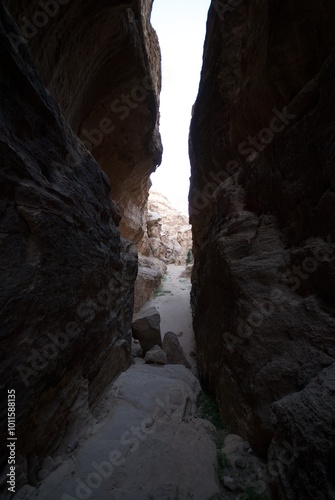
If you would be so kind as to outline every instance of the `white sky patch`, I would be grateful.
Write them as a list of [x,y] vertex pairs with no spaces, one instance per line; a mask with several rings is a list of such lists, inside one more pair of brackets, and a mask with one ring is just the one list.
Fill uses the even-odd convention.
[[206,31],[206,23],[210,0],[154,0],[151,22],[158,35],[162,54],[162,72],[163,76],[160,113],[161,111],[160,128],[164,150],[162,164],[151,177],[153,188],[166,196],[175,208],[187,215],[188,211],[188,199],[190,168],[188,152],[188,139],[191,116],[191,110],[197,96],[202,65],[203,47]]

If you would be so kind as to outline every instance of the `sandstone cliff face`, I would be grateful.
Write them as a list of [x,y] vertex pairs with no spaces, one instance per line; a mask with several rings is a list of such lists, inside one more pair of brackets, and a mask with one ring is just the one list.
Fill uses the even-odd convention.
[[146,214],[143,219],[146,223],[147,230],[138,245],[139,252],[139,265],[137,278],[135,284],[135,296],[134,313],[138,312],[141,308],[152,296],[152,291],[159,287],[162,278],[166,272],[167,268],[166,264],[184,265],[189,258],[189,264],[192,259],[191,251],[192,245],[192,238],[191,227],[186,216],[176,210],[165,196],[158,192],[151,189],[149,195]]
[[162,278],[166,274],[167,268],[166,264],[162,260],[151,257],[146,257],[140,254],[138,255],[138,271],[135,283],[134,300],[134,313],[139,312],[143,305],[152,297],[153,291],[160,286]]
[[[146,230],[144,218],[150,175],[161,161],[162,148],[158,128],[159,113],[158,109],[161,80],[160,52],[156,34],[150,24],[152,0],[141,0],[121,2],[114,0],[47,0],[43,2],[36,0],[5,0],[6,4],[26,37],[43,82],[61,107],[74,132],[79,136],[110,179],[113,199],[118,203],[122,219],[120,225],[122,236],[138,244]],[[20,47],[23,39],[14,39],[15,46]],[[73,158],[69,154],[67,162],[72,164]]]
[[147,229],[149,250],[153,256],[162,260],[167,264],[185,265],[188,252],[192,247],[192,238],[191,227],[188,222],[188,218],[174,208],[166,197],[160,193],[154,190],[150,190],[148,204]]
[[[75,136],[61,115],[58,106],[45,89],[36,72],[25,44],[15,46],[16,28],[1,3],[0,8],[0,48],[2,67],[0,74],[0,149],[1,153],[0,186],[0,272],[1,389],[2,393],[1,422],[7,422],[7,389],[16,389],[16,436],[19,444],[17,448],[17,489],[22,482],[36,483],[36,473],[42,458],[53,451],[78,417],[90,409],[110,382],[129,365],[129,350],[133,301],[133,288],[137,270],[136,248],[129,242],[121,241],[118,229],[119,215],[110,197],[110,185],[106,175]],[[2,447],[1,466],[8,462]],[[71,164],[66,160],[70,154]]]
[[201,82],[191,125],[190,150],[192,169],[190,196],[190,211],[193,228],[195,259],[193,278],[192,301],[199,368],[202,376],[218,399],[223,414],[233,429],[243,434],[262,455],[269,453],[270,464],[268,481],[274,484],[281,498],[334,498],[335,379],[334,294],[335,275],[334,182],[334,157],[335,61],[333,57],[335,6],[331,1],[305,2],[303,9],[297,1],[231,2],[228,9],[220,2],[213,2],[210,10]]

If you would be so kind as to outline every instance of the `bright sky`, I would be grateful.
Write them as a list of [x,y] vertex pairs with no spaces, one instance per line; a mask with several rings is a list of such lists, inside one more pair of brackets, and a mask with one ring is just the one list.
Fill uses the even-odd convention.
[[197,96],[202,64],[203,47],[205,38],[207,14],[211,0],[154,0],[151,22],[158,35],[162,54],[162,81],[160,130],[164,149],[162,164],[151,177],[154,189],[159,191],[168,197],[173,206],[187,215],[188,211],[188,197],[190,170],[188,151],[188,138],[192,107]]

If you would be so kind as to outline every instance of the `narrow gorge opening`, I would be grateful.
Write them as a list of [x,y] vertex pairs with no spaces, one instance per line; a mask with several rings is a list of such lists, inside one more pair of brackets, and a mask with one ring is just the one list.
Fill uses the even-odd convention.
[[186,1],[181,4],[175,0],[169,3],[162,0],[154,1],[151,22],[158,35],[162,57],[162,88],[160,96],[160,129],[163,145],[163,153],[162,164],[151,177],[154,189],[165,195],[176,209],[184,215],[188,215],[188,201],[190,170],[190,164],[188,146],[188,139],[192,108],[197,96],[200,79],[208,9],[210,4],[209,0]]
[[[334,143],[335,5],[332,0],[305,0],[303,10],[298,0],[216,0],[178,5],[157,0],[166,26],[157,32],[163,42],[174,45],[181,58],[177,71],[182,76],[193,56],[193,38],[174,32],[189,25],[198,8],[209,10],[200,85],[197,90],[199,73],[180,83],[170,76],[171,97],[161,99],[163,137],[171,128],[178,135],[166,140],[166,157],[153,179],[155,189],[161,184],[178,209],[177,187],[186,184],[188,129],[191,172],[189,201],[193,235],[192,316],[189,309],[190,277],[179,273],[178,265],[164,278],[166,264],[189,260],[190,239],[174,227],[162,231],[162,216],[173,209],[157,192],[148,202],[151,175],[162,159],[162,144],[159,129],[161,62],[158,36],[150,23],[152,0],[6,0],[0,3],[0,159],[0,260],[1,412],[0,493],[3,500],[125,500],[302,499],[334,500],[335,385]],[[191,114],[181,112],[182,84],[190,89],[188,107],[195,101]],[[201,46],[204,34],[200,26],[193,35]],[[162,117],[164,108],[175,110],[171,119]],[[211,396],[202,392],[196,370]],[[193,325],[197,347],[185,339],[191,339]],[[181,181],[180,164],[186,167]]]

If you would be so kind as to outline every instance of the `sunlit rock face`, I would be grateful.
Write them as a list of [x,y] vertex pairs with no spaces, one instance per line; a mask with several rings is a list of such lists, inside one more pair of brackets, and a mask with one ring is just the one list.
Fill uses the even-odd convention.
[[[160,51],[156,34],[150,23],[152,0],[141,0],[121,2],[114,0],[47,0],[43,2],[36,0],[6,0],[5,2],[27,40],[43,82],[61,107],[63,113],[74,131],[83,141],[110,179],[113,199],[118,203],[122,219],[120,225],[121,235],[139,245],[146,228],[145,213],[149,184],[149,177],[161,160],[162,148],[158,129],[159,113],[158,108],[161,82]],[[16,40],[16,45],[21,46],[21,40]]]
[[188,218],[173,207],[169,200],[161,193],[151,189],[148,201],[147,231],[149,247],[149,251],[156,257],[162,260],[167,264],[184,265],[187,260],[191,261],[192,238],[191,227],[188,223]]
[[[16,390],[17,488],[23,483],[36,484],[37,476],[43,457],[53,452],[78,419],[82,421],[108,385],[123,370],[129,366],[134,283],[137,271],[137,255],[134,245],[121,239],[118,228],[119,214],[110,196],[110,184],[106,175],[74,134],[60,113],[59,107],[43,86],[25,44],[15,45],[17,29],[1,3],[0,8],[0,52],[2,64],[0,74],[0,149],[1,153],[0,186],[0,268],[1,402],[1,422],[7,422],[7,390]],[[2,448],[0,466],[7,465],[6,448]],[[7,490],[6,477],[1,476],[2,487]]]
[[223,414],[231,428],[247,437],[258,452],[264,456],[269,452],[272,467],[267,478],[284,498],[333,498],[335,386],[334,288],[335,280],[334,112],[335,104],[334,81],[335,3],[307,1],[302,9],[299,1],[247,1],[211,3],[199,94],[194,107],[190,135],[190,152],[192,167],[190,198],[190,213],[193,229],[195,260],[193,275],[192,303],[200,374],[218,400]]

